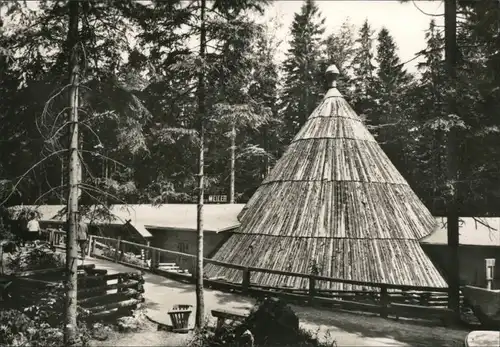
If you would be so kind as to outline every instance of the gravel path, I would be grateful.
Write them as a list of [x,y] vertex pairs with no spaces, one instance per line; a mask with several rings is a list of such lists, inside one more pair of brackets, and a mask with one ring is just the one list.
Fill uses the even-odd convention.
[[[367,315],[344,312],[324,310],[292,305],[293,309],[299,317],[302,327],[318,333],[319,339],[335,340],[338,346],[406,346],[417,347],[438,346],[449,347],[462,346],[468,331],[432,326],[428,326]],[[177,282],[154,274],[144,273],[147,315],[155,320],[170,324],[167,312],[175,304],[189,304],[195,306],[195,289],[193,285]],[[112,342],[118,346],[178,346],[183,343],[188,336],[157,331],[153,327],[142,333],[134,334],[130,336],[126,335]],[[244,313],[248,311],[254,304],[254,299],[234,294],[207,289],[205,293],[205,301],[207,317],[210,323],[214,322],[212,317],[208,317],[211,309],[224,309]],[[95,263],[97,268],[107,269],[109,273],[117,272],[136,271],[122,265],[101,260],[90,258],[84,263]]]

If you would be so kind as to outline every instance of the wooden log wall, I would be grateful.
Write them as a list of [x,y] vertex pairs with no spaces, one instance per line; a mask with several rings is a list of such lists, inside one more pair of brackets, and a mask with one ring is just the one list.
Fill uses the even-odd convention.
[[[78,281],[78,295],[79,315],[88,320],[100,320],[111,316],[115,317],[130,316],[144,300],[143,296],[144,290],[144,280],[141,274],[132,272],[108,274],[107,270],[97,269],[92,265],[79,266]],[[19,273],[11,276],[12,281],[11,300],[14,305],[21,307],[27,307],[32,305],[40,299],[40,293],[48,291],[60,291],[63,296],[63,287],[62,276],[64,269],[59,268]],[[60,275],[55,278],[55,274]]]

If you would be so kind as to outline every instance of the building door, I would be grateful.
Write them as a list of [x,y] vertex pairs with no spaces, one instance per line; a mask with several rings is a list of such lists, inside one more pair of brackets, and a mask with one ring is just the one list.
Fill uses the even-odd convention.
[[189,247],[188,243],[184,242],[180,241],[182,242],[178,242],[178,251],[184,253],[188,253]]
[[[188,269],[189,265],[189,259],[183,256],[178,256],[176,261],[178,266],[183,270]],[[189,253],[189,245],[187,242],[183,241],[178,241],[177,248],[178,252],[185,253]]]

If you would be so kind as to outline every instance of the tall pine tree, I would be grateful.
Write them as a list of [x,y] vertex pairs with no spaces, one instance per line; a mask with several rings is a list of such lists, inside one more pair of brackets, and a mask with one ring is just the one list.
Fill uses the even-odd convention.
[[374,134],[385,151],[393,162],[398,167],[403,167],[403,163],[405,163],[404,150],[406,144],[405,131],[408,127],[407,107],[405,102],[408,84],[412,77],[404,70],[397,53],[397,47],[392,37],[386,28],[382,28],[378,34],[377,43],[377,54],[375,61],[378,66],[375,77],[372,83],[373,88],[374,104],[371,112],[368,116],[368,121],[371,126]]
[[467,127],[467,131],[460,137],[459,168],[461,185],[459,189],[463,211],[477,211],[476,214],[486,214],[481,211],[491,211],[491,206],[497,206],[500,196],[498,171],[500,171],[498,160],[491,160],[500,156],[500,148],[498,140],[498,135],[500,131],[500,120],[497,115],[500,107],[500,73],[498,67],[500,63],[500,34],[499,29],[500,7],[498,3],[493,1],[476,1],[468,3],[466,10],[462,9],[466,14],[458,29],[457,38],[460,48],[458,98],[458,106],[462,111],[459,115]]
[[303,125],[309,115],[315,108],[324,91],[321,75],[322,76],[323,71],[321,71],[323,57],[322,36],[324,32],[324,21],[315,2],[311,0],[306,0],[301,8],[300,12],[295,14],[291,29],[291,38],[290,45],[284,65],[284,87],[282,99],[285,113],[285,119],[286,132],[288,143]]
[[[68,62],[71,51],[65,44],[68,27],[68,8],[71,2],[65,1],[46,1],[33,4],[37,10],[28,10],[26,3],[20,3],[5,15],[11,24],[9,29],[2,38],[2,45],[13,51],[11,76],[17,75],[17,81],[9,80],[11,98],[2,111],[2,123],[8,123],[11,130],[16,129],[33,140],[25,141],[8,136],[10,141],[3,146],[16,148],[16,157],[8,158],[12,150],[0,154],[0,161],[11,162],[5,176],[18,177],[42,156],[47,156],[64,147],[67,139],[63,134],[68,124],[61,115],[67,104],[59,90],[66,90]],[[126,55],[129,49],[125,34],[133,29],[135,1],[111,1],[106,3],[98,2],[84,2],[79,4],[80,25],[78,29],[79,47],[84,47],[81,56],[81,84],[79,106],[81,120],[86,126],[82,127],[80,145],[83,151],[79,158],[85,162],[84,171],[91,172],[84,183],[99,187],[115,194],[116,190],[98,174],[103,163],[102,157],[111,157],[122,162],[128,161],[137,146],[142,147],[142,128],[147,118],[139,100],[128,88],[121,78]],[[67,155],[57,156],[58,160],[48,160],[34,168],[30,178],[20,183],[23,203],[36,202],[63,203],[65,198],[60,192],[65,184],[64,171],[67,166]],[[129,171],[118,168],[115,187],[124,187],[130,177]],[[95,199],[90,197],[91,192],[83,190],[82,201],[95,203]],[[99,156],[89,155],[96,147],[107,149]]]
[[374,87],[373,83],[375,71],[374,58],[373,36],[374,32],[366,19],[359,31],[358,37],[356,40],[356,48],[352,63],[354,87],[353,102],[354,107],[359,115],[363,117],[370,113],[373,106],[373,95]]
[[375,60],[378,65],[377,74],[378,86],[384,88],[383,93],[388,94],[399,91],[399,90],[403,89],[410,80],[410,77],[403,67],[397,53],[397,47],[392,36],[386,28],[382,28],[378,34],[377,55]]
[[280,125],[278,111],[278,85],[279,83],[278,66],[274,59],[277,50],[280,43],[276,38],[274,28],[268,24],[258,33],[253,53],[254,67],[252,75],[252,82],[248,91],[249,96],[270,110],[272,115],[270,122],[261,127],[257,136],[260,147],[264,150],[264,154],[261,159],[262,164],[260,168],[259,182],[265,178],[269,172],[273,163],[273,159],[279,156],[279,148],[281,148]]
[[350,100],[352,96],[351,89],[352,80],[351,72],[352,62],[355,52],[355,36],[354,27],[347,18],[342,24],[338,31],[330,34],[325,40],[327,61],[328,65],[333,64],[338,68],[340,73],[338,82],[338,88],[347,99]]
[[[416,126],[414,136],[409,142],[412,148],[412,160],[413,172],[421,176],[414,179],[415,184],[419,186],[420,195],[431,209],[435,215],[444,215],[444,208],[443,191],[445,180],[445,165],[446,161],[445,154],[443,120],[445,113],[444,94],[445,80],[443,58],[444,38],[436,26],[435,21],[431,20],[429,27],[425,34],[427,46],[423,52],[424,62],[420,63],[418,67],[421,75],[417,86],[411,89],[415,107],[412,118]],[[422,175],[427,178],[422,180]]]

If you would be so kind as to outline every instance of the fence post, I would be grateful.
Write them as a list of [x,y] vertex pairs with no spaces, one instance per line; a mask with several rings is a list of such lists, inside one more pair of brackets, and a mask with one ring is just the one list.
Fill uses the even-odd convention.
[[116,241],[115,256],[115,262],[117,262],[119,258],[120,251],[121,245],[121,238],[120,235]]
[[156,250],[152,249],[154,250],[151,250],[151,261],[150,266],[151,270],[154,270],[156,267],[156,254],[157,254]]
[[91,248],[91,246],[93,242],[93,237],[92,235],[88,236],[90,237],[88,244],[86,245],[87,249],[86,248],[87,256],[89,256],[90,257],[92,253]]
[[380,316],[384,318],[387,318],[388,314],[388,308],[390,300],[389,301],[388,288],[385,286],[381,286],[380,289],[380,305],[381,307]]
[[155,263],[154,265],[155,269],[159,268],[159,267],[161,260],[161,252],[157,250],[155,250]]
[[489,290],[491,290],[493,286],[494,277],[495,259],[496,258],[487,258],[486,260],[485,258],[486,272],[486,288]]
[[419,296],[419,301],[420,305],[425,306],[429,306],[429,302],[432,296],[432,293],[427,293],[427,292],[425,293],[421,293]]
[[91,237],[90,253],[89,256],[93,256],[95,252],[96,239],[92,236]]
[[[120,275],[117,279],[117,283],[119,287],[124,281],[123,277],[121,276]],[[124,291],[123,288],[119,288],[121,287],[117,288],[117,293],[120,293]]]
[[243,269],[242,290],[243,294],[247,294],[249,290],[250,284],[250,271],[248,268],[244,268],[246,269]]
[[314,275],[310,275],[309,278],[309,289],[308,291],[310,304],[312,304],[316,295],[316,277],[315,279]]

